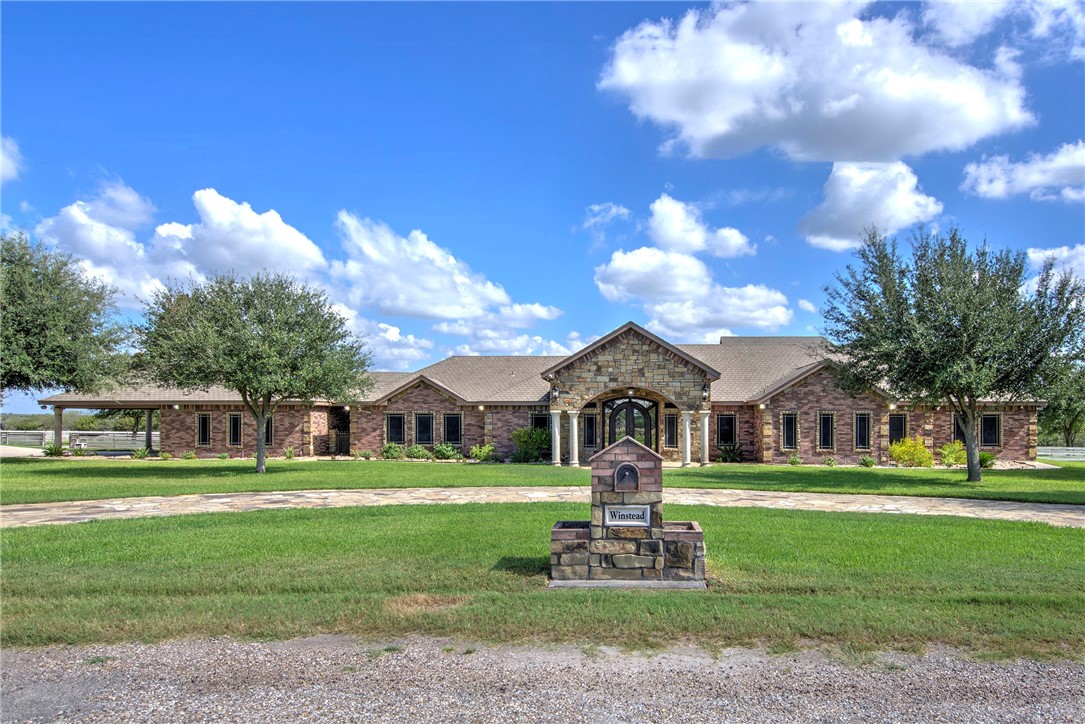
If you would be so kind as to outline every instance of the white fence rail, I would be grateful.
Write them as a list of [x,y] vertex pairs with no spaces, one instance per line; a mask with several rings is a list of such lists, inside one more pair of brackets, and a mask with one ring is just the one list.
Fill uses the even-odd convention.
[[1085,461],[1085,447],[1052,447],[1042,446],[1038,448],[1038,457],[1060,460],[1073,461]]
[[[89,450],[133,450],[146,448],[146,437],[144,432],[135,433],[104,431],[63,431],[61,442]],[[53,442],[54,436],[52,431],[0,431],[0,444],[33,447],[42,447]],[[152,449],[160,449],[160,436],[158,432],[152,432]]]

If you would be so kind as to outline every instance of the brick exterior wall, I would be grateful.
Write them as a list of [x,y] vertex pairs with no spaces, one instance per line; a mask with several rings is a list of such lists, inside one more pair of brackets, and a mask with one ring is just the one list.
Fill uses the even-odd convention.
[[[224,452],[233,457],[246,457],[254,454],[256,446],[255,425],[250,413],[241,406],[203,405],[183,405],[175,411],[172,407],[160,407],[160,430],[161,450],[176,456],[186,451],[194,451],[199,458],[215,457]],[[267,454],[274,457],[281,456],[285,447],[292,446],[299,457],[311,453],[309,442],[312,434],[312,417],[318,412],[312,408],[301,406],[281,406],[273,416],[273,439],[267,447]],[[197,445],[197,415],[202,413],[211,414],[211,445]],[[229,417],[231,413],[241,413],[241,446],[229,446]]]

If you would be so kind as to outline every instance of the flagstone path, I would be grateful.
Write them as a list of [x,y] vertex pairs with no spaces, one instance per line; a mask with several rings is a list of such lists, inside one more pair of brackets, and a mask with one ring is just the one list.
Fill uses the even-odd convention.
[[[223,493],[8,505],[0,506],[0,528],[84,522],[94,520],[166,516],[213,512],[235,512],[274,509],[427,504],[562,502],[589,504],[591,488],[584,486],[567,487],[511,487],[320,490],[276,492]],[[666,488],[664,501],[669,504],[767,508],[843,512],[945,515],[1003,520],[1039,522],[1057,526],[1085,528],[1085,506],[947,498],[708,489]]]

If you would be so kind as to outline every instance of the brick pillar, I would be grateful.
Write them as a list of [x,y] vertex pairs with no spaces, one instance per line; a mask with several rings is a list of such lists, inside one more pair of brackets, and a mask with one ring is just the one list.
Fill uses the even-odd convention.
[[761,462],[766,463],[771,462],[773,458],[773,447],[772,443],[773,431],[772,411],[762,409],[761,413],[761,422],[762,444],[761,449],[762,457]]

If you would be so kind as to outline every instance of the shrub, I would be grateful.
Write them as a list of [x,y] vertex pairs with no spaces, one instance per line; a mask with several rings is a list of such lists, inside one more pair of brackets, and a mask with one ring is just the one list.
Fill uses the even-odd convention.
[[391,442],[384,445],[381,450],[381,455],[383,459],[403,459],[405,456],[405,452],[403,446],[397,443]]
[[823,459],[824,465],[828,467],[834,467],[838,464],[835,458],[830,456]]
[[145,448],[138,448],[131,451],[131,458],[136,459],[144,459],[148,457],[149,451]]
[[897,464],[903,467],[933,467],[933,454],[924,445],[921,439],[918,435],[912,438],[905,438],[889,446],[889,455]]
[[793,466],[797,466],[802,465],[803,462],[801,457],[797,454],[791,454],[788,459],[788,464]]
[[978,455],[981,468],[988,469],[993,467],[997,459],[995,454],[985,451],[980,451]]
[[159,456],[161,460],[171,460],[173,457],[172,453],[166,452],[161,452]]
[[550,429],[525,427],[514,430],[510,435],[515,448],[511,457],[513,462],[524,463],[531,462],[546,461],[550,459],[551,438]]
[[459,450],[450,444],[444,443],[434,445],[433,454],[433,458],[440,460],[457,460],[463,457]]
[[228,460],[230,457],[229,453],[225,452],[223,452],[216,455],[217,459],[224,460]]
[[943,446],[938,449],[939,457],[942,465],[949,467],[965,464],[967,459],[966,450],[961,441],[956,440]]
[[469,453],[470,457],[475,460],[481,462],[488,462],[496,459],[496,452],[492,444],[479,445],[478,444],[471,446]]
[[717,447],[720,452],[716,459],[716,462],[731,463],[739,463],[743,462],[743,458],[741,449],[739,445],[736,444],[732,445],[721,445]]
[[69,450],[73,456],[78,456],[80,457],[85,456],[88,454],[86,449],[82,447],[76,447]]
[[421,459],[428,460],[433,458],[433,454],[422,445],[414,444],[407,448],[405,452],[406,457],[410,459]]
[[182,460],[193,460],[197,459],[197,455],[196,455],[195,451],[187,450],[189,451],[183,451],[180,456]]
[[64,452],[63,444],[51,443],[44,445],[44,455],[51,457],[55,457],[62,456]]
[[292,446],[286,446],[283,450],[283,455],[285,459],[294,459],[295,455],[295,448]]
[[370,450],[366,449],[368,450],[363,450],[360,454],[362,458],[366,460],[370,460],[374,457],[374,453]]
[[865,455],[860,457],[858,461],[860,466],[868,468],[874,467],[876,463],[876,459],[869,455]]

